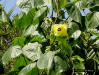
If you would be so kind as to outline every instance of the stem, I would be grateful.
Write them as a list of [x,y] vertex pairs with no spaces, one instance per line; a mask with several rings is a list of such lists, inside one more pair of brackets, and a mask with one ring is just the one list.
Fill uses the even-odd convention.
[[56,13],[56,18],[54,23],[56,24],[56,22],[58,18],[59,17],[63,15],[66,11],[62,13],[63,14]]

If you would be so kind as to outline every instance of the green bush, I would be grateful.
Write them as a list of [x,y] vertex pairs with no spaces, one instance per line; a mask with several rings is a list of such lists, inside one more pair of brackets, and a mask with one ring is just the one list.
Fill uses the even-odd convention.
[[[84,74],[91,75],[95,75],[99,74],[99,46],[99,22],[98,24],[99,18],[99,11],[98,9],[99,5],[99,1],[97,0],[72,0],[74,1],[68,0],[17,0],[17,6],[22,10],[21,14],[17,15],[13,17],[13,20],[10,20],[9,16],[12,12],[10,11],[8,14],[4,11],[2,6],[0,6],[0,42],[1,40],[0,47],[1,52],[3,52],[3,49],[7,51],[4,51],[4,55],[2,57],[2,69],[4,70],[4,74],[9,75],[86,75]],[[91,11],[83,16],[81,12],[82,10],[83,12],[87,9]],[[65,15],[66,11],[70,17],[66,18],[65,19]],[[51,12],[50,16],[48,16],[51,7],[53,8],[52,12]],[[57,17],[53,17],[53,11],[55,11]],[[97,37],[94,39],[92,39],[92,36]],[[5,40],[8,40],[5,42],[1,42]]]

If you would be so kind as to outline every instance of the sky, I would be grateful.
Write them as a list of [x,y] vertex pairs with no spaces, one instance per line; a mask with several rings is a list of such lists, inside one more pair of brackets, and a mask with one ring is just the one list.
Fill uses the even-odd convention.
[[21,13],[21,10],[17,7],[16,2],[16,0],[1,0],[0,3],[1,4],[3,4],[4,8],[7,13],[11,10],[9,9],[15,8],[13,12],[12,13],[10,18],[12,19],[14,15]]

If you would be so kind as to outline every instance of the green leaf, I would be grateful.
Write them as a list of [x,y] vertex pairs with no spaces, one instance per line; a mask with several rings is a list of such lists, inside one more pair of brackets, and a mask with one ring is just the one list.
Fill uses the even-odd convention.
[[29,60],[24,56],[20,55],[22,56],[17,57],[15,62],[14,63],[13,67],[14,71],[19,71],[24,67],[29,64]]
[[35,15],[33,19],[33,24],[35,24],[33,25],[38,24],[43,21],[46,16],[47,18],[48,11],[49,13],[49,8],[45,6],[45,7],[40,8]]
[[74,0],[71,2],[75,3],[81,0]]
[[[73,64],[73,68],[76,70],[84,70],[85,69],[84,62],[83,64],[84,59],[79,56],[75,55],[77,56],[73,56],[72,58]],[[84,75],[84,72],[78,72],[75,74],[80,75]]]
[[78,30],[74,32],[71,37],[75,39],[76,41],[77,37],[78,39],[81,34],[81,32],[82,31]]
[[99,30],[95,29],[90,29],[91,34],[95,36],[99,36]]
[[15,25],[19,28],[21,28],[19,29],[25,28],[30,25],[32,24],[33,20],[34,17],[36,13],[36,9],[34,8],[32,8],[27,14],[23,13],[24,14],[20,17],[19,15],[18,19],[16,19]]
[[92,11],[99,11],[98,7],[99,9],[99,5],[96,5],[91,8],[89,9]]
[[64,42],[64,46],[66,54],[69,56],[71,56],[73,52],[71,46],[67,43],[69,42]]
[[32,70],[32,69],[36,67],[36,63],[32,63],[28,65],[21,70],[18,74],[19,75],[28,75],[26,74]]
[[37,35],[39,35],[38,31],[36,31],[36,30],[38,26],[38,25],[33,26],[35,25],[31,25],[26,29],[24,30],[23,35],[23,36],[27,36],[30,35],[31,37]]
[[54,11],[58,14],[60,9],[65,7],[66,6],[66,2],[68,2],[68,0],[52,0],[52,4]]
[[99,8],[99,1],[97,0],[79,0],[81,1],[77,1],[75,4],[78,8],[82,10],[83,9],[88,9],[92,11],[97,11],[98,10],[99,11],[97,8],[98,6]]
[[23,12],[28,13],[31,7],[32,9],[34,6],[34,2],[31,0],[17,0],[17,5]]
[[67,70],[69,66],[67,61],[64,60],[58,56],[56,56],[54,57],[55,69],[56,75],[63,72]]
[[58,1],[58,5],[59,9],[64,8],[68,0],[58,0],[57,3]]
[[33,68],[29,73],[26,74],[29,75],[39,75],[39,71],[37,67]]
[[87,52],[87,59],[91,59],[95,57],[95,53],[96,54],[94,50],[93,49]]
[[84,1],[81,0],[79,2],[78,0],[75,4],[75,6],[81,10],[85,8],[86,8],[86,1],[82,0]]
[[14,6],[8,13],[9,18],[10,17],[15,8]]
[[16,58],[17,57],[22,53],[21,48],[20,46],[13,46],[9,48],[5,53],[2,58],[2,60],[3,64],[7,64],[12,58]]
[[50,75],[55,75],[55,72],[53,71],[51,71]]
[[14,45],[24,46],[25,38],[26,37],[17,37],[13,40],[13,45],[16,46]]
[[74,69],[77,69],[75,70],[80,69],[85,69],[84,62],[83,64],[84,59],[79,56],[75,55],[77,56],[73,56],[72,58]]
[[69,18],[68,21],[68,35],[71,37],[73,34],[74,33],[80,29],[78,28],[80,28],[78,24],[74,22],[72,22],[72,18]]
[[58,13],[59,11],[59,9],[58,0],[52,0],[52,6],[55,12]]
[[94,12],[96,13],[91,13],[87,14],[86,19],[86,24],[87,30],[88,28],[91,29],[99,26],[99,21],[98,23],[99,19],[99,12]]
[[50,52],[43,54],[42,54],[37,62],[37,67],[40,69],[46,69],[50,70],[52,67],[53,60],[55,53],[55,52],[48,51]]
[[80,61],[81,63],[82,61],[83,63],[84,59],[77,55],[73,56],[72,55],[72,60],[76,60],[76,59]]
[[59,45],[61,49],[66,55],[71,56],[73,52],[71,47],[67,41],[68,40],[64,37],[62,38],[58,37],[60,38],[55,39],[58,40],[58,45]]
[[[98,64],[99,66],[99,53],[98,51],[98,56],[97,56],[94,58]],[[99,70],[99,67],[98,68]]]
[[[43,15],[45,11],[46,13],[47,7],[42,7],[40,10],[39,9],[35,15],[33,20],[35,21],[40,17],[42,16],[40,15]],[[47,15],[46,14],[46,16],[47,16]]]
[[0,9],[0,21],[4,22],[8,22],[8,17],[6,13],[3,8],[2,6]]
[[42,0],[44,1],[44,5],[51,6],[52,6],[52,0]]
[[80,11],[76,6],[72,4],[71,6],[67,7],[66,8],[67,11],[69,15],[72,19],[73,20],[81,24],[81,15]]
[[22,48],[23,54],[33,61],[35,61],[40,58],[41,53],[42,55],[41,48],[41,44],[37,43],[39,42],[35,42],[33,43],[29,43],[27,44]]
[[95,43],[94,41],[94,46],[95,44],[97,49],[98,48],[99,50],[99,39],[97,39]]
[[42,36],[35,36],[29,41],[32,42],[37,42],[42,43],[43,42],[43,38],[40,37]]
[[34,6],[37,7],[35,6],[40,6],[44,4],[44,1],[42,0],[31,0],[34,1]]

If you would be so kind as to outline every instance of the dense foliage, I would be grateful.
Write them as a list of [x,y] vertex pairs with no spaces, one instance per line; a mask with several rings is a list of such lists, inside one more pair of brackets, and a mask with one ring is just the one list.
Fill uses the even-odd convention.
[[[4,75],[2,74],[9,75],[86,75],[98,75],[99,73],[99,21],[99,0],[48,0],[17,0],[17,6],[21,9],[21,13],[14,16],[12,20],[10,18],[11,14],[13,11],[13,9],[7,13],[4,10],[3,6],[1,4],[0,7],[0,58],[0,75]],[[84,15],[82,15],[86,9],[91,11],[90,12]],[[56,17],[52,16],[54,11],[56,13]],[[69,17],[67,19],[65,15],[65,14],[68,13]],[[50,8],[54,8],[51,12]],[[92,39],[92,36],[96,37],[94,38],[96,39]],[[83,72],[78,72],[81,71]]]

